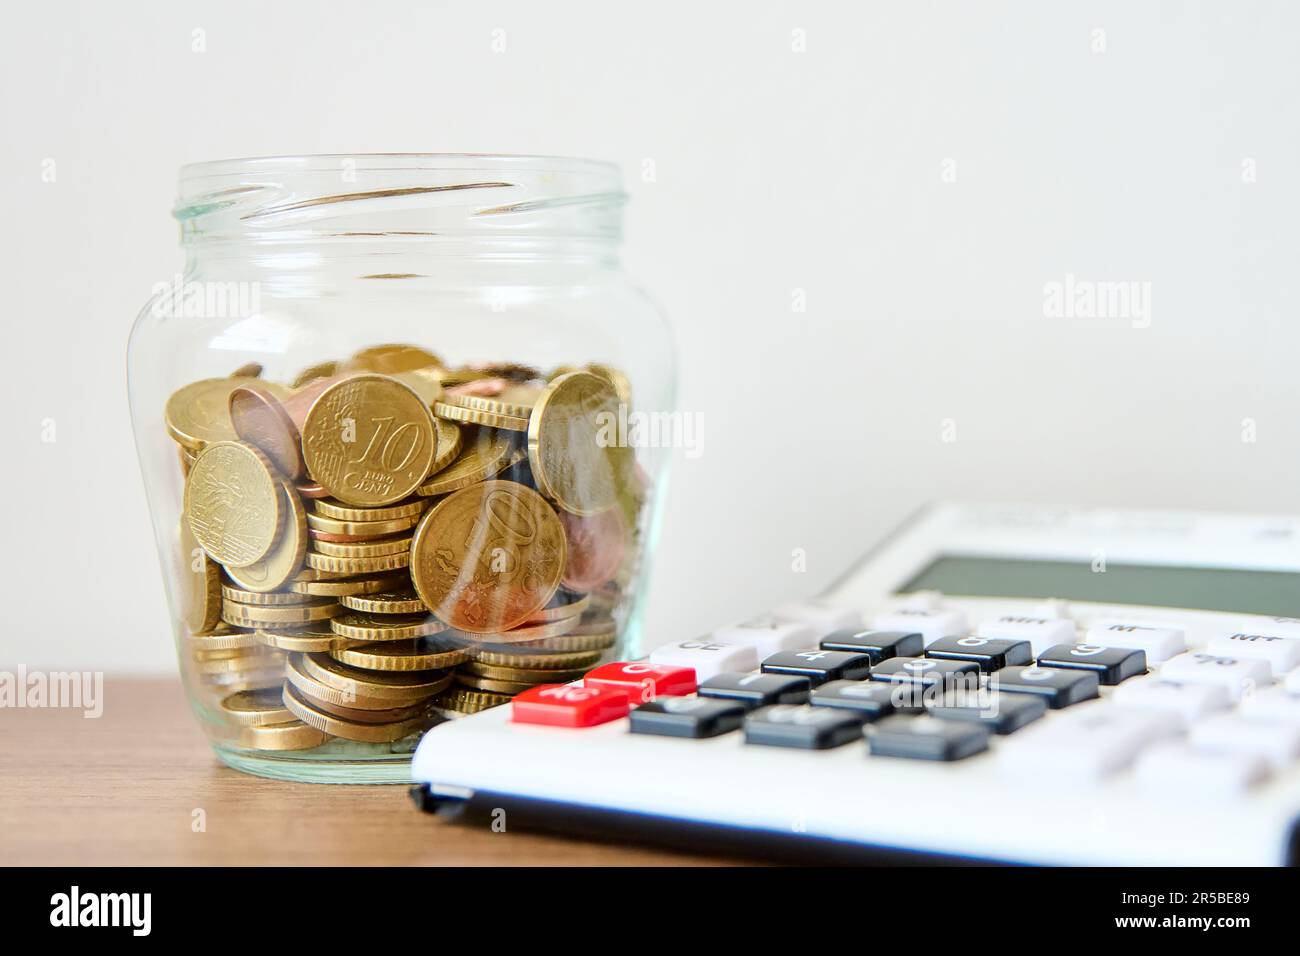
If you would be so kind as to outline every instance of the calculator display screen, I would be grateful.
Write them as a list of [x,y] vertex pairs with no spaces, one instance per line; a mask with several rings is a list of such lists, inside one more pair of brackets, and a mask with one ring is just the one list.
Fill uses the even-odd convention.
[[1104,571],[1095,570],[1088,561],[1075,562],[948,555],[939,557],[898,590],[900,594],[924,589],[973,597],[1053,598],[1109,604],[1146,605],[1300,618],[1300,573],[1236,569],[1107,564]]

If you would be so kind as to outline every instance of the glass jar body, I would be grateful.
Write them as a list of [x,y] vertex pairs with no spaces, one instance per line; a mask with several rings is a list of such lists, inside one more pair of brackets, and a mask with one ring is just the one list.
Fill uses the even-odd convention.
[[[185,273],[160,282],[132,330],[128,359],[131,409],[183,679],[192,706],[221,759],[237,768],[268,776],[327,782],[404,782],[418,736],[437,723],[496,703],[552,671],[559,682],[597,661],[638,655],[640,617],[667,452],[664,441],[637,441],[627,427],[644,410],[671,411],[674,389],[671,341],[659,312],[619,269],[609,235],[589,236],[569,223],[545,236],[482,235],[476,227],[412,229],[411,198],[357,190],[322,218],[310,203],[322,190],[305,187],[293,193],[310,218],[246,236],[237,229],[188,236]],[[290,430],[306,447],[314,425],[312,408],[361,375],[406,387],[462,435],[459,449],[395,502],[336,496],[313,476],[309,452],[295,477],[258,432],[232,426],[227,393],[237,387],[293,412]],[[529,402],[575,376],[596,375],[619,401],[603,405],[602,444],[623,445],[635,487],[597,515],[567,512],[537,455],[537,414],[492,417],[501,387]],[[210,545],[187,488],[200,460],[209,479],[218,444],[230,441],[278,486],[275,548],[284,548],[295,513],[306,518],[303,556],[277,588],[259,590],[236,561]],[[525,589],[543,605],[502,633],[489,624],[476,630],[420,587],[414,546],[425,524],[426,567],[437,570],[452,525],[427,518],[442,502],[469,499],[486,534],[455,542],[461,586],[492,596],[503,588]],[[404,458],[413,448],[380,410],[359,406],[344,453],[373,461]],[[463,483],[433,480],[496,438],[510,452]],[[215,381],[219,399],[177,425],[176,396],[193,383]],[[543,572],[520,521],[562,529],[562,541]],[[395,670],[354,657],[378,644],[435,654]],[[340,624],[417,624],[398,641]],[[240,203],[245,221],[285,201],[283,176],[274,197]],[[419,182],[485,178],[460,164],[450,171],[421,172]],[[401,596],[400,614],[372,614],[371,594]],[[235,495],[254,494],[218,470],[210,486]],[[389,523],[366,521],[386,509],[417,513]],[[423,211],[446,227],[446,205]],[[526,500],[534,515],[500,512]],[[257,508],[241,499],[228,521]],[[375,220],[400,220],[401,229],[375,228]],[[402,172],[385,165],[383,187]],[[516,200],[527,176],[508,183]],[[238,194],[239,184],[221,182],[220,192]]]

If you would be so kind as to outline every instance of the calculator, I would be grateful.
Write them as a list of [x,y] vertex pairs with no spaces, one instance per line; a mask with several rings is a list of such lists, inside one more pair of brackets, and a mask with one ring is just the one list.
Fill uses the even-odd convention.
[[1300,518],[938,503],[915,515],[816,598],[778,605],[701,635],[659,641],[644,658],[601,664],[579,682],[531,688],[506,705],[439,725],[424,736],[413,758],[414,795],[420,807],[468,822],[819,862],[925,861],[1082,865],[1284,865],[1300,861]]

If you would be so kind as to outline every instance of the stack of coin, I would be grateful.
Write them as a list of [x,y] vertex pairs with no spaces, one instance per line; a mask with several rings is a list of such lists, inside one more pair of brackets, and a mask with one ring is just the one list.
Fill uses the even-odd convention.
[[425,729],[437,715],[457,715],[497,705],[529,686],[577,679],[617,642],[617,619],[626,609],[645,487],[628,446],[608,439],[626,395],[627,380],[611,369],[557,371],[547,380],[535,369],[512,362],[449,369],[426,349],[399,345],[368,348],[345,360],[318,363],[283,386],[255,377],[256,369],[185,385],[166,404],[166,427],[180,447],[185,489],[180,538],[188,670],[224,697],[221,710],[245,741],[265,738],[267,748],[314,747],[331,738],[390,745]]

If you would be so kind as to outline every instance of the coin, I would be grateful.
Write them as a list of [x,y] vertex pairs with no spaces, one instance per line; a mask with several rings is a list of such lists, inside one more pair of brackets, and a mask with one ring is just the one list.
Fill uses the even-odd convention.
[[489,665],[474,661],[470,661],[458,666],[457,674],[466,674],[491,679],[537,683],[549,682],[556,683],[564,683],[581,678],[587,671],[581,668],[553,669],[549,668],[526,668]]
[[229,569],[248,566],[264,558],[275,542],[283,522],[285,504],[278,477],[266,457],[253,446],[238,441],[223,441],[208,444],[196,460],[185,485],[184,506],[193,535],[211,557]]
[[590,601],[589,595],[576,593],[562,590],[553,597],[546,606],[532,615],[526,620],[525,624],[543,623],[566,619],[582,614],[586,609]]
[[300,372],[290,383],[290,388],[297,389],[316,379],[334,376],[338,369],[338,362],[329,360],[308,367]]
[[290,586],[291,590],[297,593],[319,596],[333,596],[342,598],[348,596],[386,592],[409,584],[409,576],[400,575],[310,581],[295,581]]
[[178,534],[181,618],[191,635],[208,634],[220,624],[221,598],[221,568],[207,555],[193,535],[187,515],[183,512],[179,523]]
[[329,741],[329,735],[318,729],[307,725],[297,720],[284,723],[242,728],[238,740],[238,745],[244,749],[278,751],[313,749]]
[[221,594],[224,599],[244,604],[272,606],[270,605],[299,605],[311,603],[310,598],[298,593],[288,592],[274,592],[264,593],[247,590],[240,587],[229,585],[221,585]]
[[254,670],[264,671],[278,675],[282,666],[280,659],[269,654],[248,654],[241,657],[192,662],[190,666],[200,675],[241,674]]
[[462,449],[465,430],[460,425],[442,418],[435,418],[437,445],[433,461],[430,468],[430,475],[440,472],[454,461]]
[[286,707],[302,722],[330,735],[350,740],[375,743],[392,742],[425,729],[430,723],[429,719],[423,716],[393,723],[372,724],[342,719],[334,716],[309,703],[294,685],[286,684],[283,693],[283,700]]
[[478,634],[457,630],[452,632],[454,636],[468,642],[508,645],[561,636],[571,631],[579,623],[579,615],[537,624],[528,624],[502,631],[495,631],[488,634]]
[[373,614],[404,614],[427,613],[427,609],[417,593],[409,588],[395,591],[344,596],[339,601],[347,608]]
[[568,546],[566,566],[562,582],[573,591],[589,592],[613,578],[622,566],[626,557],[627,527],[620,508],[613,507],[589,516],[581,516],[563,512],[558,515],[565,531]]
[[543,494],[552,499],[564,510],[580,516],[594,515],[614,505],[633,465],[632,449],[623,442],[619,433],[619,400],[613,385],[606,379],[588,372],[574,372],[560,376],[549,383],[539,396],[533,410],[528,429],[528,454],[533,476]]
[[375,616],[355,611],[349,611],[331,620],[330,625],[334,633],[351,641],[382,641],[405,640],[428,636],[446,630],[448,626],[426,612],[410,615],[385,615]]
[[358,374],[334,383],[324,390],[308,410],[301,432],[304,455],[311,477],[344,503],[370,507],[395,503],[410,495],[428,475],[435,451],[435,423],[430,409],[412,388],[390,377],[376,374]]
[[331,499],[321,499],[313,502],[313,510],[319,516],[347,522],[370,522],[417,517],[422,513],[427,503],[421,499],[383,507],[370,508],[350,506]]
[[456,714],[471,714],[509,703],[512,699],[508,696],[456,687],[445,691],[434,698],[432,704],[437,708]]
[[282,703],[279,687],[236,692],[222,699],[220,705],[224,718],[237,725],[247,727],[281,723],[293,720],[293,716]]
[[540,387],[532,385],[520,385],[501,378],[480,380],[450,389],[444,394],[443,403],[507,418],[528,419],[541,391]]
[[319,553],[337,557],[375,557],[409,551],[412,538],[404,537],[341,543],[318,539],[313,544],[314,549]]
[[509,466],[513,447],[510,436],[488,430],[475,432],[472,439],[465,441],[457,458],[417,489],[417,493],[427,497],[446,494],[487,479]]
[[467,408],[436,401],[433,406],[434,413],[441,419],[448,419],[464,423],[484,425],[489,427],[519,432],[526,432],[528,428],[528,419],[495,414],[471,408]]
[[[266,557],[243,568],[227,567],[227,574],[245,592],[266,593],[282,587],[300,571],[306,556],[308,539],[305,510],[292,484],[286,481],[280,483],[285,515],[284,525],[279,537]],[[277,603],[271,600],[261,603]],[[285,600],[278,603],[293,603]],[[246,600],[245,603],[259,603]]]
[[306,557],[309,568],[351,575],[387,571],[407,567],[410,560],[409,552],[404,551],[396,554],[367,557],[336,557],[315,552],[309,552]]
[[404,641],[378,642],[330,650],[330,656],[339,662],[364,669],[380,671],[405,671],[426,670],[450,667],[469,658],[464,648],[445,643],[435,637]]
[[262,383],[241,385],[230,392],[228,402],[229,417],[235,432],[239,438],[261,449],[284,476],[296,480],[306,475],[298,429],[286,411],[278,395]]
[[326,622],[314,622],[307,626],[290,630],[276,630],[260,629],[254,632],[259,644],[290,652],[302,653],[325,652],[344,644],[345,640],[334,633]]
[[446,365],[440,357],[418,346],[406,344],[397,343],[373,346],[360,350],[344,363],[344,370],[356,369],[387,374],[406,372],[432,367],[442,368]]
[[472,675],[457,673],[454,678],[455,684],[477,690],[512,696],[536,686],[536,682],[519,682],[493,679]]
[[419,512],[391,519],[362,521],[343,520],[327,517],[317,514],[308,514],[307,521],[309,529],[331,535],[339,535],[362,540],[399,533],[414,527],[419,521]]
[[417,592],[438,617],[459,630],[479,634],[509,630],[543,607],[556,591],[566,557],[563,530],[553,509],[533,490],[512,481],[488,480],[449,495],[426,514],[417,529],[411,551],[411,576]]
[[328,492],[319,483],[313,482],[298,482],[296,486],[296,490],[301,497],[308,499],[320,499],[328,496]]
[[258,642],[254,631],[244,630],[236,630],[221,622],[212,634],[193,636],[188,640],[188,646],[197,651],[208,650],[235,649],[244,649],[256,646]]
[[510,651],[497,651],[471,648],[471,657],[479,663],[492,665],[531,668],[579,668],[594,665],[599,659],[601,655],[599,651],[550,652],[546,653],[514,653]]
[[186,385],[171,395],[163,409],[168,434],[181,445],[197,451],[212,443],[237,440],[228,412],[229,395],[234,389],[254,383],[259,384],[281,397],[287,396],[288,390],[281,386],[247,377],[203,379]]
[[381,672],[356,668],[341,662],[324,653],[313,653],[302,655],[290,655],[290,662],[299,664],[301,670],[316,680],[356,699],[372,699],[411,702],[428,696],[446,687],[450,680],[450,674],[442,670],[419,670],[407,672]]
[[222,617],[227,623],[237,626],[253,627],[268,626],[287,626],[329,619],[345,610],[336,601],[326,598],[312,598],[312,603],[295,606],[262,606],[246,605],[228,601],[223,602]]

